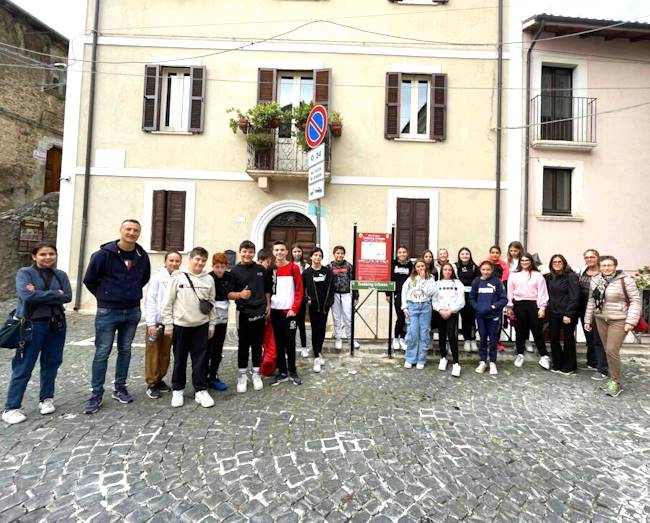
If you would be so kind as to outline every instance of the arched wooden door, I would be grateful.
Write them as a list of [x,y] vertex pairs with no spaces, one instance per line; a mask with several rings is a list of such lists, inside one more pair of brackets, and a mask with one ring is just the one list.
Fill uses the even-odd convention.
[[275,217],[269,224],[266,229],[264,239],[265,248],[271,253],[273,242],[280,240],[285,241],[290,247],[295,243],[300,244],[303,249],[305,260],[308,260],[309,253],[316,243],[316,229],[312,222],[305,216],[296,212],[286,212]]

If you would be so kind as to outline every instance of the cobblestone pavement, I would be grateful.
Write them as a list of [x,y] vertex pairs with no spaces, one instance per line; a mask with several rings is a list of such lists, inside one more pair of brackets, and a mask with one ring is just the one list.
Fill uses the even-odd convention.
[[[403,369],[402,358],[328,356],[322,374],[312,374],[308,360],[299,360],[304,382],[299,388],[288,384],[235,394],[236,363],[233,351],[226,351],[221,375],[230,386],[227,392],[212,392],[217,407],[205,410],[193,402],[188,387],[185,407],[171,410],[168,396],[155,401],[144,396],[142,346],[134,348],[129,382],[136,402],[125,406],[109,399],[95,416],[80,414],[88,392],[92,339],[92,317],[72,315],[69,325],[69,342],[59,377],[55,415],[41,416],[37,409],[37,380],[32,379],[23,405],[29,421],[16,426],[0,426],[0,521],[248,521],[255,522],[328,521],[650,521],[650,360],[630,355],[624,359],[625,392],[617,399],[606,397],[585,370],[573,378],[551,374],[539,368],[529,354],[524,369],[514,369],[511,357],[501,357],[498,377],[474,374],[476,355],[465,361],[460,380],[438,371],[435,359],[422,371]],[[0,352],[0,401],[4,402],[10,367],[10,351]],[[112,378],[114,356],[108,370]]]

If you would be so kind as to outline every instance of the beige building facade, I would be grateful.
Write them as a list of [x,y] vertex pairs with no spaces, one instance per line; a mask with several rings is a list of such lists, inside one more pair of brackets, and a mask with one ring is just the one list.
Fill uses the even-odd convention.
[[[493,44],[497,37],[496,9],[481,0],[466,2],[461,10],[452,3],[329,0],[308,2],[265,0],[264,11],[255,0],[216,2],[165,2],[151,9],[120,0],[102,4],[100,12],[95,102],[85,259],[101,244],[116,237],[121,220],[130,216],[143,222],[141,244],[149,251],[154,266],[161,265],[165,249],[172,245],[187,253],[195,244],[205,246],[210,252],[236,250],[243,239],[251,239],[260,248],[275,237],[314,243],[316,221],[307,198],[306,155],[294,138],[295,121],[272,131],[272,148],[261,153],[252,149],[245,134],[229,129],[227,109],[247,110],[259,101],[277,101],[287,109],[316,99],[343,116],[343,135],[328,138],[328,161],[320,243],[329,259],[333,245],[344,244],[351,256],[353,223],[362,231],[387,232],[396,223],[398,241],[409,244],[414,257],[427,248],[447,247],[455,261],[457,249],[467,244],[479,259],[485,256],[495,237],[496,95],[497,54]],[[68,94],[80,100],[67,106],[63,170],[71,179],[62,186],[59,228],[60,264],[77,281],[84,183],[91,38],[74,40],[70,54],[86,61],[70,61]],[[503,160],[501,238],[518,233],[518,220],[508,223],[508,163]],[[79,14],[79,22],[87,34],[92,28],[94,2],[88,2],[87,12]],[[84,292],[81,306],[92,307],[92,297]],[[507,49],[503,77],[509,83]],[[507,134],[503,142],[503,159],[508,149]]]

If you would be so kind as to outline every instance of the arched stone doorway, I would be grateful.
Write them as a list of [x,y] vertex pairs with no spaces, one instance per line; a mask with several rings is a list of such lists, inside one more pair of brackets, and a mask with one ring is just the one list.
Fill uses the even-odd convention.
[[290,247],[295,243],[299,243],[303,249],[306,260],[309,253],[316,243],[316,228],[310,219],[306,216],[298,212],[289,211],[279,214],[270,221],[265,230],[264,237],[264,245],[271,253],[273,242],[280,240],[285,241]]

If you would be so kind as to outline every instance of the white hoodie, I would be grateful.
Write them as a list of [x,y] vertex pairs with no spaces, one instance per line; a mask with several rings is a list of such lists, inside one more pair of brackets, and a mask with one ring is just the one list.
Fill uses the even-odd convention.
[[429,301],[435,289],[435,279],[431,276],[425,279],[421,278],[418,274],[415,278],[409,277],[403,285],[401,294],[402,300],[401,305],[403,310],[408,309],[408,302],[415,303],[421,303]]
[[161,313],[165,297],[171,283],[172,277],[166,268],[162,268],[151,277],[147,289],[147,293],[145,303],[145,320],[147,326],[154,326],[161,323]]
[[[212,327],[216,324],[216,311],[214,306],[208,315],[201,313],[199,306],[199,297],[214,303],[215,299],[215,285],[212,276],[205,270],[197,276],[188,271],[180,273],[173,277],[171,284],[165,298],[162,313],[162,321],[166,329],[171,329],[173,324],[184,327],[196,327],[209,322]],[[186,275],[191,277],[195,291],[191,288]]]
[[447,279],[443,280],[439,280],[435,282],[435,290],[432,301],[432,308],[437,311],[444,310],[452,310],[454,314],[458,312],[465,306],[465,288],[461,281],[457,279]]

